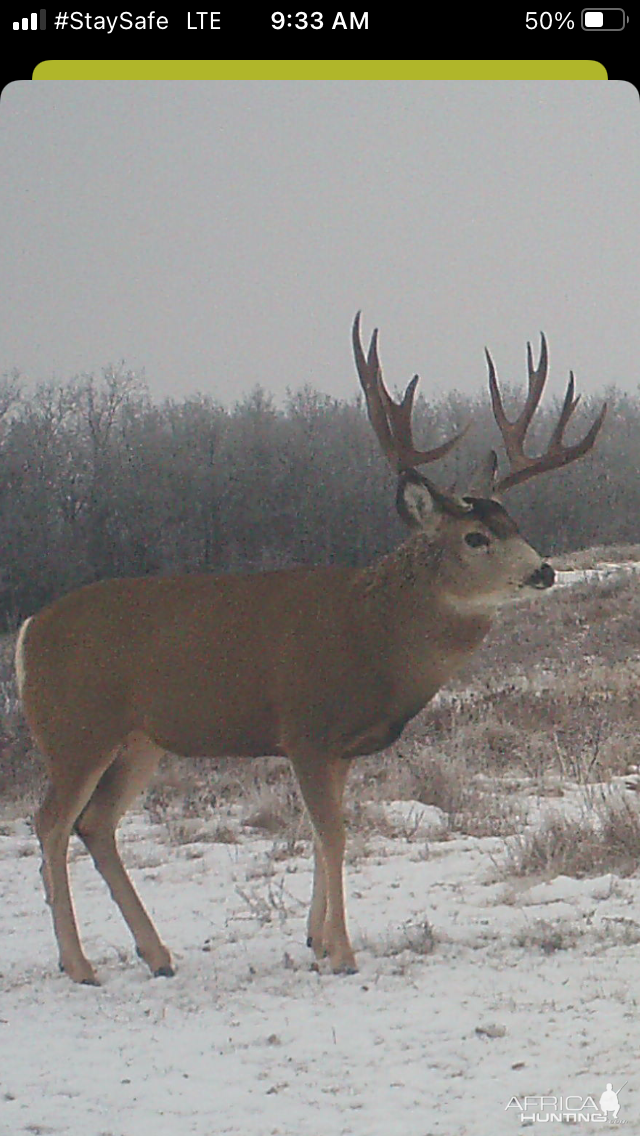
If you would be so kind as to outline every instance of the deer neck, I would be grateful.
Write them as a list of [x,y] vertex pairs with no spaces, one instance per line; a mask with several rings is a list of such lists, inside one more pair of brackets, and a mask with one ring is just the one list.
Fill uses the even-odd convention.
[[415,696],[426,701],[453,675],[487,634],[496,606],[476,600],[463,599],[447,590],[438,550],[421,535],[411,539],[364,571],[362,581],[367,621],[386,648],[385,654],[402,681],[415,692]]

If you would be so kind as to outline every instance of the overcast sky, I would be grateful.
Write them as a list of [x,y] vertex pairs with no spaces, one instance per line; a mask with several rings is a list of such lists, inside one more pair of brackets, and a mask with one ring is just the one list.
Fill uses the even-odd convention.
[[5,88],[0,104],[1,371],[17,368],[33,381],[93,372],[119,360],[144,373],[153,395],[178,397],[201,390],[230,405],[259,382],[278,397],[308,382],[326,393],[349,398],[357,389],[349,338],[354,311],[362,307],[365,332],[378,324],[386,376],[392,388],[420,372],[423,390],[476,390],[486,381],[482,347],[490,346],[502,378],[525,379],[525,341],[547,332],[553,388],[558,394],[573,366],[581,391],[596,392],[612,382],[634,391],[640,381],[640,105],[636,90],[624,82],[24,82]]

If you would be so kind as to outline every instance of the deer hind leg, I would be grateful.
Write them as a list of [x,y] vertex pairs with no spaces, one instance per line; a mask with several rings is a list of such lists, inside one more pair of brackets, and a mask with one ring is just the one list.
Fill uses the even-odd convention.
[[74,823],[87,802],[112,759],[110,753],[89,769],[71,761],[61,769],[64,775],[56,775],[57,765],[52,768],[51,783],[42,805],[35,815],[35,826],[42,850],[42,874],[46,900],[51,908],[54,929],[59,951],[60,967],[76,982],[91,985],[99,984],[93,968],[84,955],[79,938],[69,884],[67,858],[69,840]]
[[345,831],[342,803],[349,766],[349,760],[339,759],[323,764],[294,762],[303,797],[313,825],[315,858],[313,890],[308,923],[308,942],[319,959],[328,954],[333,971],[337,973],[354,973],[358,969],[347,931],[344,899],[343,868],[345,844]]
[[115,831],[118,823],[136,797],[148,783],[163,753],[145,735],[133,733],[118,750],[117,755],[98,783],[90,799],[76,822],[75,829],[90,853],[97,869],[109,887],[110,892],[134,938],[138,955],[145,961],[154,975],[168,977],[174,974],[170,953],[161,941],[122,863],[116,844]]

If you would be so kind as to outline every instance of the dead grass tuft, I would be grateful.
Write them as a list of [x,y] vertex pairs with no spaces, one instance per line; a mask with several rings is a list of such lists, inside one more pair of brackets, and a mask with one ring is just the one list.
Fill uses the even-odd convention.
[[388,936],[372,942],[364,936],[362,945],[376,957],[394,958],[408,954],[419,956],[427,956],[433,954],[437,945],[437,937],[428,919],[411,919],[389,932]]
[[553,954],[560,950],[567,950],[576,945],[577,937],[574,929],[569,928],[565,925],[555,924],[546,920],[540,919],[530,926],[521,930],[514,938],[514,945],[524,948],[535,948],[547,955]]
[[608,795],[587,802],[584,815],[574,819],[553,811],[549,813],[538,829],[517,835],[508,845],[507,861],[511,873],[520,876],[535,874],[550,876],[563,875],[580,878],[612,871],[622,875],[629,875],[636,870],[640,861],[640,813],[636,804],[623,797]]
[[144,805],[153,822],[164,825],[171,843],[187,843],[199,838],[203,840],[230,843],[237,842],[242,829],[255,829],[278,838],[283,846],[294,846],[299,839],[310,837],[310,829],[305,820],[303,807],[293,774],[287,762],[277,758],[260,759],[251,762],[229,759],[188,761],[169,757],[163,764],[146,795]]

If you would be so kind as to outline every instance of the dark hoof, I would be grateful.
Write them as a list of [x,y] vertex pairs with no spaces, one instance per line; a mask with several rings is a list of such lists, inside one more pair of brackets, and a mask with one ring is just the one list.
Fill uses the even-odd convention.
[[76,977],[67,971],[63,963],[59,962],[58,966],[60,973],[66,974],[69,977],[79,985],[98,987],[102,984],[94,973],[87,974],[84,978]]
[[344,962],[333,967],[332,968],[333,973],[337,975],[354,975],[358,973],[358,967],[355,962],[351,963]]
[[307,947],[311,949],[316,953],[316,957],[319,958],[321,957],[324,958],[328,957],[328,952],[326,948],[323,948],[321,956],[315,949],[313,938],[309,936],[306,942]]
[[153,973],[153,977],[165,977],[167,978],[175,976],[175,971],[172,966],[168,965],[167,966],[163,966],[157,969]]

